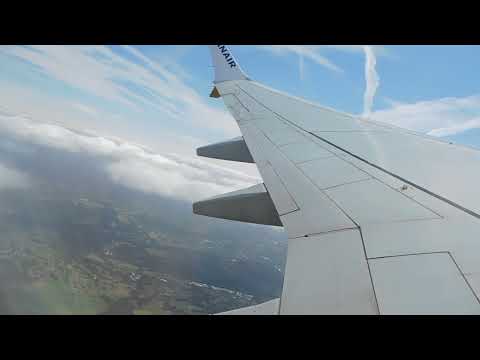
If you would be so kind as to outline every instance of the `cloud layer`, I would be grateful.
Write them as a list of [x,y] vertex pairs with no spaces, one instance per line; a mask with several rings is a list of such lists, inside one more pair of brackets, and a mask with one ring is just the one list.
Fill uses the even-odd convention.
[[29,180],[27,175],[22,173],[17,170],[8,167],[0,163],[0,190],[8,189],[25,188],[29,186]]
[[[252,177],[236,171],[209,163],[199,159],[184,157],[173,154],[156,154],[141,146],[123,141],[90,134],[79,133],[56,124],[42,123],[33,121],[18,115],[0,115],[0,131],[11,137],[34,144],[54,148],[62,151],[77,152],[107,161],[104,169],[113,182],[130,188],[148,193],[157,194],[187,201],[196,200],[249,186],[259,182],[258,178]],[[10,179],[12,183],[20,177],[14,178],[14,174],[0,167],[0,187],[2,183],[2,173],[5,173],[5,179]]]

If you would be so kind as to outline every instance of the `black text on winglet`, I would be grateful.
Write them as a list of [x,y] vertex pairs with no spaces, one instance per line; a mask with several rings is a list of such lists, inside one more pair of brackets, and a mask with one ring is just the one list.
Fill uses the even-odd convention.
[[210,50],[211,52],[213,65],[215,70],[215,76],[214,83],[217,83],[225,81],[240,80],[249,80],[249,79],[240,67],[238,63],[231,52],[226,45],[209,45]]

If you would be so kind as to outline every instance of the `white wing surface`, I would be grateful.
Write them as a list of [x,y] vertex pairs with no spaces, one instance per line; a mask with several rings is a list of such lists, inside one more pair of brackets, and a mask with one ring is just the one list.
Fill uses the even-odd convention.
[[[222,62],[222,49],[230,54],[227,46],[211,46],[216,74],[214,93],[223,100],[241,130],[243,138],[213,145],[210,151],[202,147],[203,155],[214,153],[211,157],[256,163],[265,185],[248,196],[224,195],[221,202],[216,198],[197,203],[194,207],[211,210],[195,213],[220,217],[223,207],[227,210],[229,219],[284,226],[289,238],[283,290],[278,307],[278,314],[480,314],[480,152],[392,126],[332,110],[277,91],[248,79],[235,62],[232,68],[227,60]],[[232,215],[232,208],[240,208],[253,216]],[[262,206],[255,207],[257,197]],[[240,149],[237,156],[231,155]]]

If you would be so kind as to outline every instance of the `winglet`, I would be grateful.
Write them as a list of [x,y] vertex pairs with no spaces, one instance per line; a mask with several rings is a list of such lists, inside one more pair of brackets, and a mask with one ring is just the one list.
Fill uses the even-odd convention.
[[213,65],[215,69],[215,78],[214,83],[232,80],[250,80],[246,75],[241,69],[238,63],[233,56],[231,52],[226,45],[209,45],[212,56]]

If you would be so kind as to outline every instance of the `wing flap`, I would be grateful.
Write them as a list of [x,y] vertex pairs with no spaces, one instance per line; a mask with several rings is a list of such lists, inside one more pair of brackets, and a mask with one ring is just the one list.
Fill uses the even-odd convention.
[[450,255],[445,252],[441,253],[413,254],[404,256],[386,257],[369,260],[379,307],[382,314],[403,314],[407,315],[416,314],[464,314],[480,314],[480,305],[475,295]]
[[378,310],[360,233],[358,229],[340,231],[295,239],[289,239],[288,250],[280,312],[282,314],[378,314]]

